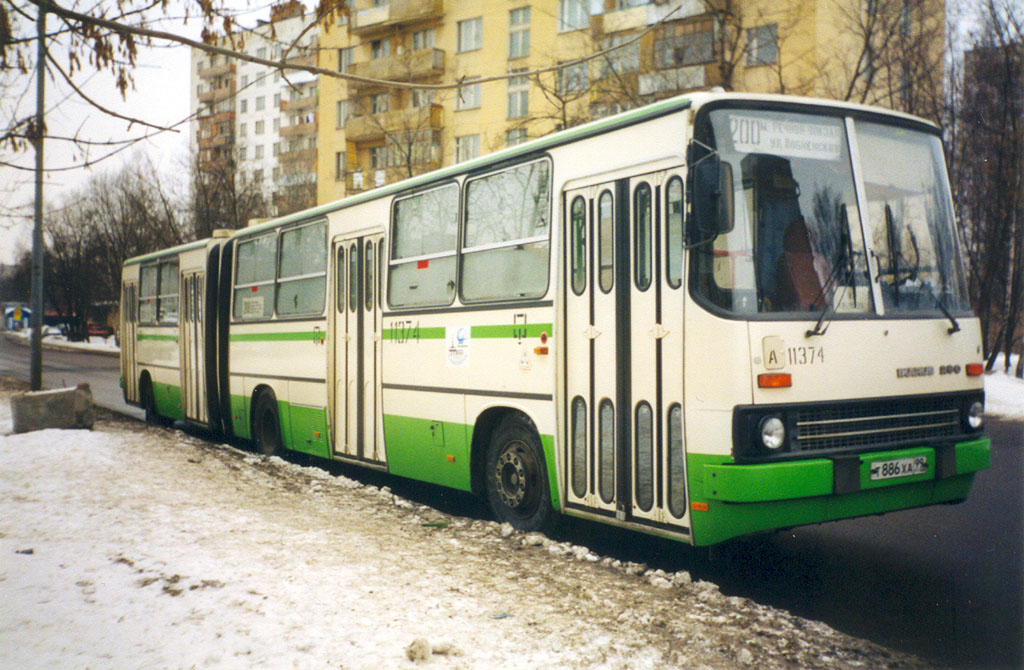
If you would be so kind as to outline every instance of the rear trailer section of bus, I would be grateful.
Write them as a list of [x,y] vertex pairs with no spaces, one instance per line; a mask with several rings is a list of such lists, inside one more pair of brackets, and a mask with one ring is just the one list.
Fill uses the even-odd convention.
[[965,500],[977,471],[990,465],[990,441],[983,436],[984,400],[979,323],[970,311],[938,130],[923,121],[860,107],[794,104],[775,100],[716,99],[697,108],[689,161],[693,201],[688,230],[689,257],[685,355],[687,463],[694,543],[706,545],[747,533]]

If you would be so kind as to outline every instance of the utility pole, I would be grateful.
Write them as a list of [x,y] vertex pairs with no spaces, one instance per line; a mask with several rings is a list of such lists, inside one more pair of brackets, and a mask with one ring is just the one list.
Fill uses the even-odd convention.
[[45,61],[46,54],[45,35],[46,12],[40,5],[37,20],[37,71],[35,128],[33,142],[35,150],[35,202],[32,257],[31,317],[32,331],[31,335],[30,388],[33,392],[42,389],[42,324],[44,316],[43,281],[44,244],[43,239],[43,171],[44,117]]

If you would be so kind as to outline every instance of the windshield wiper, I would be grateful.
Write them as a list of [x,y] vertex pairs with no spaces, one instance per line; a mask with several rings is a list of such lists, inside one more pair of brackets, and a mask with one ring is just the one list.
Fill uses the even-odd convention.
[[884,212],[887,234],[887,239],[889,250],[889,261],[890,271],[892,275],[894,305],[899,306],[900,300],[900,295],[898,273],[899,269],[898,260],[897,240],[892,211],[889,203],[885,203]]
[[946,307],[938,296],[933,292],[929,286],[925,285],[922,287],[927,294],[932,298],[936,305],[951,324],[951,327],[947,329],[947,333],[951,335],[961,330],[961,329],[957,321]]
[[[840,244],[840,252],[830,270],[830,278],[819,294],[825,298],[825,306],[818,319],[813,329],[806,331],[805,337],[822,336],[827,330],[830,322],[824,322],[836,301],[832,300],[836,293],[836,287],[840,282],[843,287],[843,292],[839,297],[840,302],[854,275],[854,269],[852,255],[852,242],[849,235],[847,209],[845,203],[839,206]],[[853,298],[856,302],[856,291]],[[842,273],[839,272],[842,265]]]

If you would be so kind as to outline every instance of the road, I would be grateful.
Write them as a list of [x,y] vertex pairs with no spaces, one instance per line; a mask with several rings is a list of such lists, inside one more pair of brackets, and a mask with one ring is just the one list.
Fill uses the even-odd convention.
[[[1024,422],[988,419],[987,433],[993,440],[992,468],[978,474],[970,499],[961,505],[941,506],[803,528],[731,542],[716,549],[709,559],[704,553],[669,542],[580,521],[568,521],[559,532],[565,539],[603,554],[669,570],[687,570],[719,584],[724,592],[790,610],[799,615],[825,622],[840,631],[944,664],[965,668],[1024,668],[1024,458]],[[46,350],[44,354],[44,385],[54,387],[89,381],[98,404],[141,418],[141,412],[123,404],[118,383],[119,369],[116,357]],[[327,470],[342,468],[346,475],[369,479],[385,477],[396,493],[447,511],[474,516],[487,514],[476,500],[451,491],[325,463]],[[0,338],[0,375],[28,379],[28,349]]]

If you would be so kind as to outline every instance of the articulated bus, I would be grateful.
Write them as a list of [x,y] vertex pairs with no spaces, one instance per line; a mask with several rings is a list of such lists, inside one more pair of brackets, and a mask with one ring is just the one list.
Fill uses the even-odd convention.
[[966,499],[976,472],[990,465],[990,442],[983,434],[984,401],[979,326],[970,309],[938,129],[927,121],[881,109],[802,98],[708,92],[667,100],[295,214],[127,261],[123,272],[122,351],[124,397],[155,421],[183,420],[252,442],[264,454],[293,450],[484,495],[499,519],[523,530],[543,529],[559,514],[590,518],[703,546],[758,532]]

